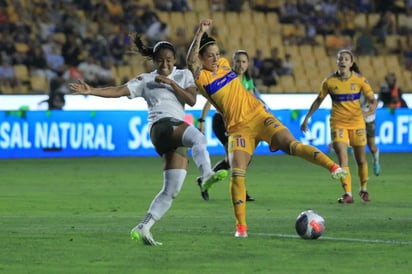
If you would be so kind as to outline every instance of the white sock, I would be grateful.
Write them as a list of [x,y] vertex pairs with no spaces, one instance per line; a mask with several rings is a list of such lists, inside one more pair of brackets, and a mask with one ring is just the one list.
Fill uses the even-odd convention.
[[377,149],[377,150],[373,155],[374,160],[375,162],[379,162],[379,149]]
[[147,218],[150,213],[149,219],[145,224],[145,228],[149,229],[153,226],[155,222],[161,219],[171,206],[174,198],[179,194],[183,185],[186,175],[187,171],[183,169],[170,169],[163,172],[164,181],[163,186],[160,192],[156,196],[153,200],[149,208],[148,213],[146,216]]
[[192,126],[189,126],[183,134],[182,139],[182,144],[187,147],[192,147],[192,157],[195,163],[202,175],[203,179],[208,177],[213,173],[211,163],[209,152],[207,150],[207,142],[205,137],[199,130]]

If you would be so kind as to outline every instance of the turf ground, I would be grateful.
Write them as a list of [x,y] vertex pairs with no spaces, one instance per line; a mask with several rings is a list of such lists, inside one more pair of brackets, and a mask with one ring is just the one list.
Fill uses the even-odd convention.
[[[247,188],[256,201],[248,204],[249,239],[233,238],[234,222],[229,196],[228,179],[211,189],[209,202],[201,200],[198,187],[194,182],[198,174],[192,161],[185,185],[168,213],[152,230],[156,240],[163,242],[164,246],[154,247],[144,246],[130,240],[129,231],[143,216],[162,183],[161,160],[157,158],[105,158],[0,160],[0,273],[114,273],[118,274],[137,273],[343,273],[412,273],[412,154],[382,154],[381,159],[383,173],[377,178],[371,171],[369,187],[371,202],[363,205],[356,195],[354,205],[340,205],[335,201],[342,194],[340,184],[330,179],[327,171],[299,159],[285,155],[255,156],[248,172]],[[294,228],[295,218],[303,209],[313,208],[325,217],[327,227],[323,237],[313,241],[297,238]],[[355,192],[358,188],[355,174],[353,175]],[[213,157],[213,163],[221,158]]]

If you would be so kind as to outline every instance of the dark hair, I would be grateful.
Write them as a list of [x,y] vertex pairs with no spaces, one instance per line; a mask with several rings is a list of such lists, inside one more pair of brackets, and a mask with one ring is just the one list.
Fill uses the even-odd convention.
[[[337,56],[341,55],[342,53],[346,53],[350,55],[352,60],[353,61],[354,61],[354,57],[355,57],[352,51],[348,49],[343,49],[339,51],[338,50]],[[356,62],[353,62],[352,66],[350,67],[350,71],[353,71],[360,74],[361,73],[359,68]]]
[[149,57],[153,59],[157,56],[160,50],[164,49],[168,49],[172,51],[175,56],[176,52],[174,46],[170,42],[164,41],[160,41],[153,46],[154,47],[149,47],[144,44],[141,38],[141,37],[136,34],[132,34],[130,35],[132,42],[131,52],[136,53],[136,52],[142,55],[143,56]]
[[199,49],[199,54],[202,54],[205,50],[207,46],[214,44],[216,44],[216,40],[208,35],[207,33],[203,33],[202,37],[201,38]]
[[[249,55],[246,50],[236,50],[233,55],[232,59],[234,60],[235,59],[240,55],[242,54],[246,56],[249,61],[250,59]],[[246,77],[247,80],[253,79],[252,78],[249,72],[249,69],[248,69],[244,72],[244,76]]]

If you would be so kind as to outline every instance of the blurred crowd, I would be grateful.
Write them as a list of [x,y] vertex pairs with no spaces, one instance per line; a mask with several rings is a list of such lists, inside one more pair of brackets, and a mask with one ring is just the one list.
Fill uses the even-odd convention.
[[[82,79],[96,86],[112,85],[120,80],[116,78],[114,67],[131,64],[128,53],[130,40],[128,35],[133,32],[139,33],[152,45],[158,41],[166,39],[174,43],[178,52],[178,67],[185,67],[185,56],[194,26],[181,26],[177,28],[171,28],[170,23],[160,18],[159,13],[170,12],[197,13],[196,8],[202,3],[207,5],[210,11],[241,12],[247,9],[267,14],[276,13],[281,24],[290,26],[290,32],[283,34],[282,38],[285,45],[316,45],[316,38],[320,35],[328,38],[325,43],[326,51],[333,55],[337,48],[350,47],[359,55],[369,55],[374,56],[385,53],[396,53],[402,58],[405,69],[412,70],[412,0],[387,1],[383,0],[259,0],[155,0],[151,1],[141,0],[0,0],[0,93],[18,93],[30,87],[29,79],[20,78],[15,66],[22,65],[27,69],[28,77],[39,76],[46,78],[49,89],[51,83],[65,83]],[[260,51],[253,52],[253,77],[268,86],[276,85],[277,77],[293,74],[293,58],[290,54],[280,55],[274,46],[270,51],[270,56],[263,56]],[[357,29],[354,19],[358,13],[367,14],[378,13],[379,17],[368,29]],[[404,38],[395,49],[385,49],[387,35],[396,34]],[[219,40],[219,35],[216,30],[215,37]],[[346,37],[350,37],[351,41],[345,41]]]

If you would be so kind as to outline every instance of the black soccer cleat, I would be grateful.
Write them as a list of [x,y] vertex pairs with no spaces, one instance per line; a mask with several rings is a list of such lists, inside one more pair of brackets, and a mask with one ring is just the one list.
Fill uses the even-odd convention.
[[253,202],[251,201],[255,201],[256,200],[247,193],[249,192],[246,192],[246,201]]
[[196,181],[200,189],[201,197],[204,199],[202,200],[208,201],[209,199],[209,195],[207,190],[203,190],[202,187],[202,179],[201,177],[197,177]]

